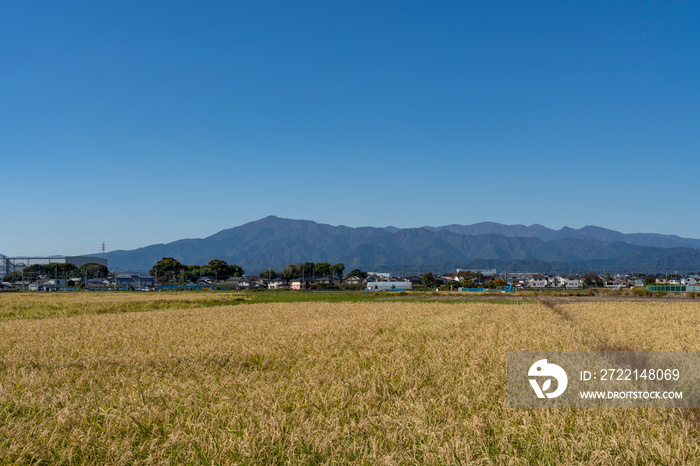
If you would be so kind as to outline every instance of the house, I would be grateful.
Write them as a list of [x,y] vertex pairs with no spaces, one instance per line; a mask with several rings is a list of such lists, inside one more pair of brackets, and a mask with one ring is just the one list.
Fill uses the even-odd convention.
[[549,280],[549,286],[557,288],[561,288],[566,286],[566,279],[560,275],[555,275],[554,277],[550,277]]
[[360,277],[354,276],[350,277],[345,279],[345,283],[350,284],[359,284],[363,281]]
[[307,289],[314,285],[314,281],[310,278],[303,277],[301,278],[297,278],[290,280],[290,285],[291,289],[296,290],[300,290]]
[[256,280],[252,280],[249,287],[255,289],[266,289],[268,288],[268,284],[270,280],[266,278],[259,278]]
[[422,277],[413,275],[415,276],[410,276],[405,279],[409,281],[415,286],[419,286],[423,284],[423,280]]
[[248,288],[251,286],[251,282],[247,279],[243,277],[230,277],[221,284],[224,286],[229,287],[244,288]]
[[67,280],[62,279],[46,279],[36,282],[34,290],[43,291],[58,291],[61,289],[66,287]]
[[138,288],[148,286],[154,286],[155,282],[155,278],[151,276],[142,277],[138,274],[118,274],[115,278],[115,286],[118,288],[122,288],[131,287]]
[[528,287],[533,288],[543,288],[547,287],[548,283],[547,277],[543,275],[539,274],[532,274],[530,278],[528,279],[527,283]]
[[268,283],[268,289],[276,290],[279,289],[289,289],[290,285],[288,281],[281,278],[275,278],[277,279],[270,280]]
[[337,280],[330,276],[323,276],[315,278],[315,284],[331,284],[336,282]]
[[87,286],[109,286],[109,281],[106,279],[98,278],[94,278],[92,279],[88,279],[87,282]]
[[582,284],[581,278],[577,275],[572,274],[565,277],[565,282],[564,286],[568,289],[576,289],[581,288]]
[[694,276],[687,276],[681,280],[681,284],[684,285],[694,286],[700,283],[700,277]]

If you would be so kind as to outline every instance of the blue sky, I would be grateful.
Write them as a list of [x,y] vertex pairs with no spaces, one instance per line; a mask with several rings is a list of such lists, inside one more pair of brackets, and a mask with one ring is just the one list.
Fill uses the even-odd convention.
[[655,232],[700,238],[700,218],[697,214],[700,134],[700,4],[696,2],[215,2],[195,1],[43,2],[5,2],[0,13],[0,165],[4,197],[0,254],[93,253],[104,240],[108,249],[132,248],[189,237],[200,237],[270,215],[336,224],[410,227],[487,221],[579,227],[593,224],[625,232]]

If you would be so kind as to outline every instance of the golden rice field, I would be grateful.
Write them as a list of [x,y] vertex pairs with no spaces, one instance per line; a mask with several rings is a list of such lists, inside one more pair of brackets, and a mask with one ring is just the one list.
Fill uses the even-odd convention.
[[525,464],[700,464],[700,418],[694,410],[638,410],[509,409],[507,397],[507,353],[513,350],[587,350],[591,349],[700,350],[700,303],[693,301],[598,302],[554,301],[514,304],[468,301],[440,302],[393,299],[296,302],[263,302],[246,294],[208,293],[18,294],[0,294],[0,453],[3,463],[96,464]]

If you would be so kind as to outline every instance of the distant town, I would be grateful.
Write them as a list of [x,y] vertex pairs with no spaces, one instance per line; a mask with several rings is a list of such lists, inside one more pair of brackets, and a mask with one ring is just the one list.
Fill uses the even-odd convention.
[[239,266],[216,258],[203,265],[186,265],[171,257],[161,259],[147,272],[121,273],[109,270],[107,259],[87,256],[49,256],[45,257],[0,257],[1,291],[113,290],[137,290],[144,291],[190,289],[223,289],[236,290],[257,289],[280,290],[356,290],[379,291],[432,290],[453,291],[483,291],[494,290],[507,292],[522,289],[549,289],[572,290],[587,288],[605,288],[652,287],[656,290],[675,291],[700,291],[700,274],[664,274],[654,273],[614,274],[592,271],[585,274],[551,274],[499,271],[495,269],[457,269],[453,272],[410,275],[354,269],[346,273],[344,263],[310,262],[290,264],[278,270],[270,269],[249,275]]

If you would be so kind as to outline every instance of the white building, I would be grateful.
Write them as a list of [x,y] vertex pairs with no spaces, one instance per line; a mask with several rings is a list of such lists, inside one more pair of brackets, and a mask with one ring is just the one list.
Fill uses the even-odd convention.
[[497,270],[495,268],[489,269],[463,269],[457,268],[455,273],[459,273],[465,271],[465,272],[480,273],[484,276],[494,276],[497,274]]
[[560,288],[566,286],[566,279],[559,275],[555,275],[557,276],[551,277],[549,279],[550,285],[551,287]]
[[581,288],[582,285],[580,276],[575,275],[568,275],[565,279],[565,287],[568,289],[576,289]]
[[547,287],[548,283],[547,277],[543,275],[539,274],[533,274],[528,280],[528,287],[533,288],[543,288]]
[[279,289],[287,289],[291,288],[289,282],[285,280],[280,278],[275,278],[277,279],[270,280],[268,283],[268,289],[276,290]]
[[699,281],[700,277],[692,276],[687,276],[681,280],[681,285],[686,285],[693,286],[699,283]]
[[369,279],[384,280],[389,280],[391,277],[391,273],[385,272],[387,273],[377,272],[368,272],[367,274],[367,278]]
[[367,282],[367,290],[372,291],[393,291],[412,290],[412,282],[408,281],[400,282],[377,281]]

